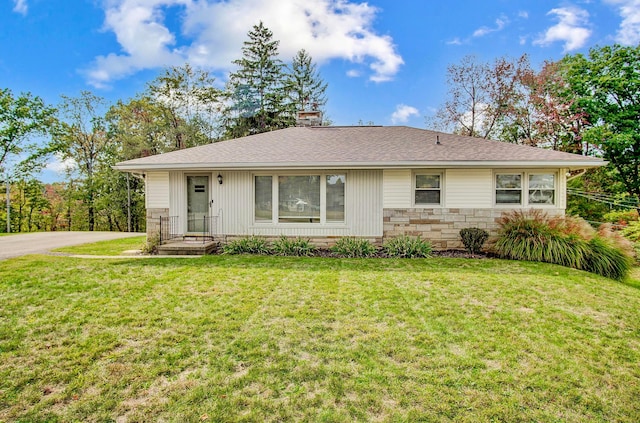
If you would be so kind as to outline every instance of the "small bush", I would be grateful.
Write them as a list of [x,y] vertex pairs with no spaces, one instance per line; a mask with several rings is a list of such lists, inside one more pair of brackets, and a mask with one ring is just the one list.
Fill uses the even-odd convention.
[[487,240],[489,236],[489,234],[486,230],[478,228],[465,228],[460,230],[460,236],[464,245],[466,250],[471,254],[477,254],[481,252],[484,244]]
[[143,254],[157,254],[158,250],[158,246],[160,245],[160,235],[159,233],[154,233],[150,238],[149,236],[147,240],[146,241],[142,246],[141,250]]
[[301,238],[290,238],[282,236],[277,240],[273,242],[272,249],[274,254],[282,256],[311,256],[315,253],[316,249],[310,242],[310,240]]
[[227,244],[223,245],[222,250],[224,254],[238,255],[239,254],[246,254],[265,255],[270,253],[270,249],[268,243],[264,238],[254,236],[250,236],[233,240]]
[[390,257],[401,258],[426,258],[431,256],[432,248],[431,244],[427,240],[422,240],[420,237],[414,238],[404,235],[392,238],[383,244],[383,249],[386,255]]
[[372,257],[377,253],[378,249],[367,239],[350,238],[340,238],[335,245],[330,248],[332,252],[341,257],[354,258],[361,258]]

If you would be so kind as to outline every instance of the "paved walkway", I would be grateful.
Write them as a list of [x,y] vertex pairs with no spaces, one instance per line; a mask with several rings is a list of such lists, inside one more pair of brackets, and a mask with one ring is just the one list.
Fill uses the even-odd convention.
[[0,236],[0,260],[31,254],[46,253],[53,249],[69,246],[108,240],[123,238],[140,236],[145,234],[137,233],[111,232],[73,232],[62,231],[58,232],[39,232],[2,236]]

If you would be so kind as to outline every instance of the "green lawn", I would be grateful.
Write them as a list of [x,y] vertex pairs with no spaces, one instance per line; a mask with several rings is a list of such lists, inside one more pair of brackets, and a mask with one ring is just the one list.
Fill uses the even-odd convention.
[[53,250],[55,252],[60,252],[81,255],[121,255],[124,251],[131,250],[141,250],[146,242],[146,234],[138,237],[125,238],[114,240],[101,241],[92,243],[60,248]]
[[0,261],[0,421],[317,421],[586,422],[640,422],[640,291],[637,280],[624,284],[579,271],[546,264],[460,259],[386,260],[216,256],[184,260],[159,258],[106,260],[43,256],[34,256]]

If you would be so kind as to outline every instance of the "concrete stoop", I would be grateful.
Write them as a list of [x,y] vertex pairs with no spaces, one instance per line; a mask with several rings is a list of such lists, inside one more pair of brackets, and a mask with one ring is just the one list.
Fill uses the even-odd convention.
[[157,248],[159,255],[206,255],[211,253],[218,247],[218,243],[214,241],[176,241],[160,245]]

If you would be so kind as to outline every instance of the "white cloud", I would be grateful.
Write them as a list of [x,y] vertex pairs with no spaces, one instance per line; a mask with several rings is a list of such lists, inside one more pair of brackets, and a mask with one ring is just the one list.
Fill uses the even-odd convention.
[[13,0],[14,4],[14,6],[13,11],[20,14],[25,15],[26,15],[28,11],[28,7],[27,0]]
[[488,27],[484,26],[474,31],[473,37],[482,37],[491,33],[501,31],[509,22],[508,18],[504,16],[499,17],[495,22],[496,26],[494,27]]
[[529,12],[524,10],[518,12],[518,17],[522,19],[528,19],[529,17]]
[[[304,47],[318,63],[334,59],[343,59],[370,69],[369,79],[378,82],[391,80],[404,62],[390,36],[376,34],[373,25],[378,9],[366,3],[358,3],[347,0],[290,0],[286,1],[276,0],[109,0],[105,10],[105,30],[114,32],[123,52],[97,57],[94,64],[86,73],[91,84],[98,86],[108,85],[112,81],[140,70],[178,64],[185,62],[219,71],[228,71],[232,66],[232,61],[240,57],[242,44],[247,38],[247,32],[260,21],[274,33],[274,40],[280,40],[279,53],[286,62]],[[165,13],[174,12],[180,10],[181,28],[168,28],[165,23]]]
[[619,12],[622,19],[619,30],[616,35],[616,42],[625,45],[637,45],[640,41],[640,0],[606,0],[607,3],[619,6]]
[[46,169],[54,172],[60,174],[64,174],[73,170],[77,168],[77,163],[71,158],[64,159],[59,155],[56,154],[51,162],[47,163]]
[[455,37],[455,38],[446,42],[447,45],[462,45],[463,43],[463,42],[459,37]]
[[347,71],[346,75],[351,78],[356,78],[361,76],[361,72],[355,69],[352,69]]
[[414,107],[403,104],[399,104],[396,108],[395,112],[391,116],[391,122],[394,124],[407,123],[409,119],[413,116],[419,116],[419,111]]
[[567,52],[583,47],[590,36],[592,31],[588,28],[589,22],[589,15],[587,11],[576,7],[564,7],[553,9],[546,14],[556,16],[558,23],[548,28],[544,34],[533,42],[537,45],[546,46],[559,41],[564,42],[564,51]]

